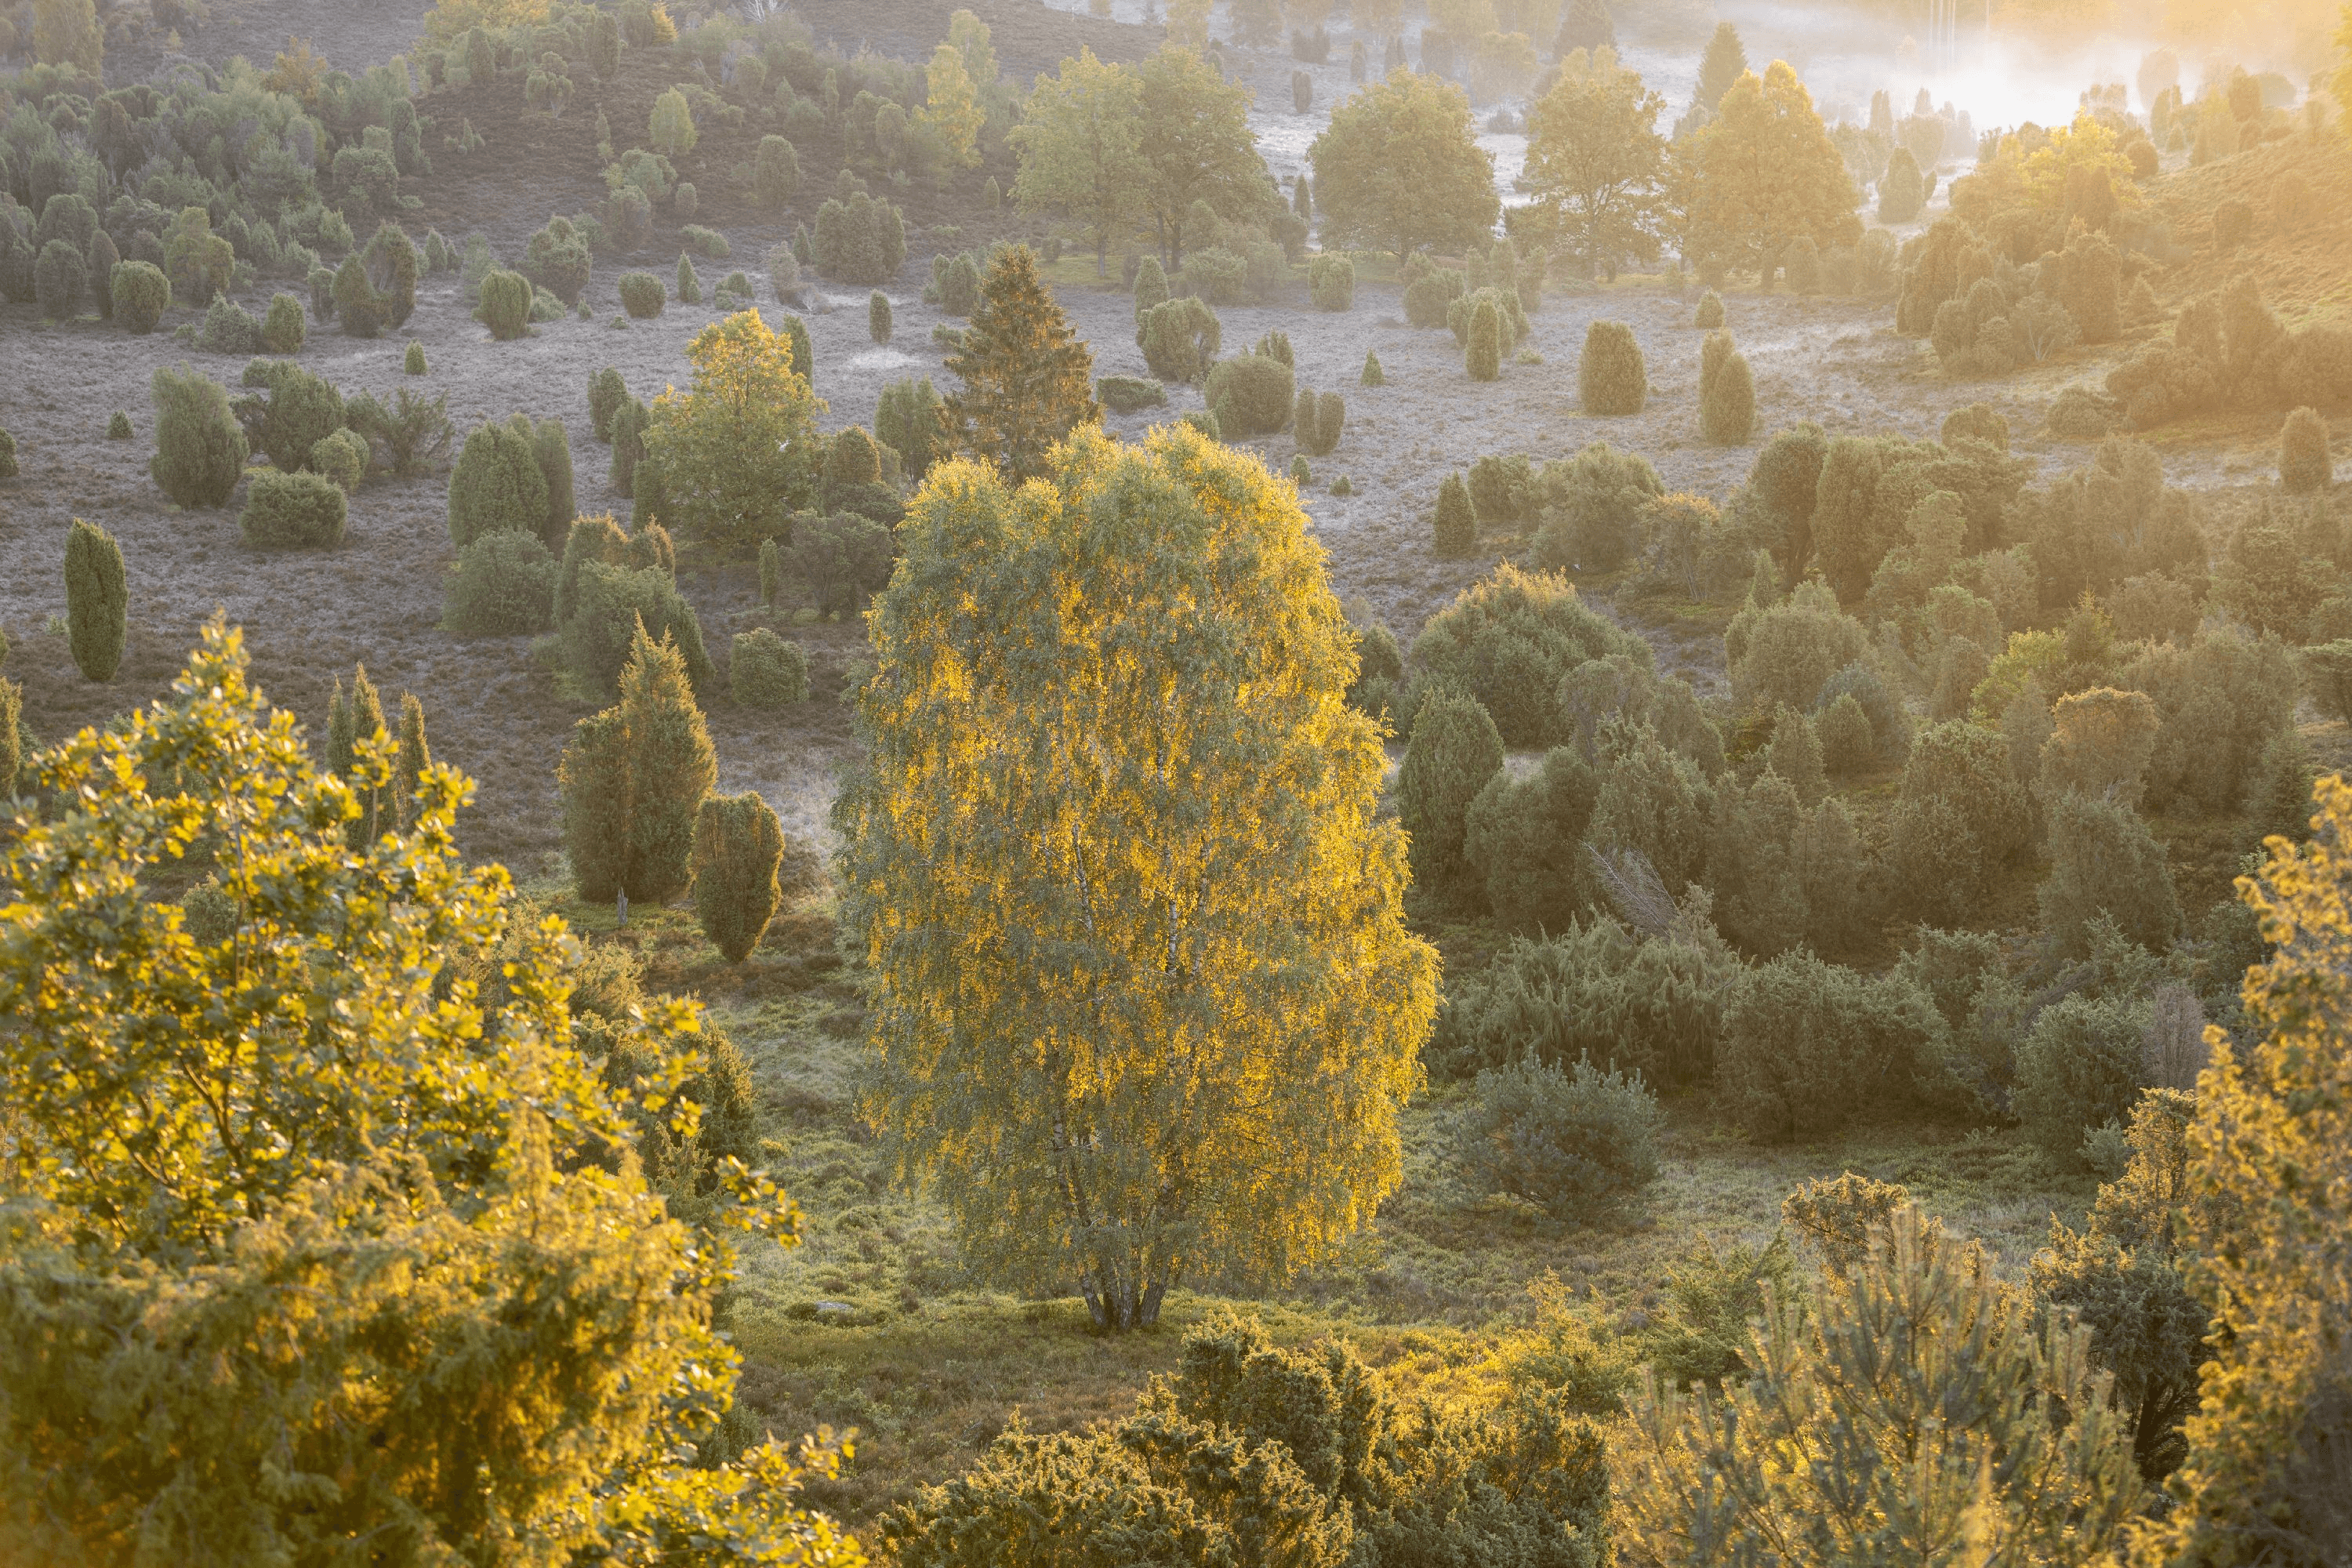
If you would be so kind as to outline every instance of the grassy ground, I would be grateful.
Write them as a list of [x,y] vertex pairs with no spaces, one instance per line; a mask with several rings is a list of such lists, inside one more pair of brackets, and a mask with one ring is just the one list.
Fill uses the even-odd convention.
[[[1864,1127],[1832,1143],[1758,1147],[1722,1125],[1700,1097],[1672,1103],[1661,1180],[1622,1207],[1567,1219],[1465,1185],[1453,1152],[1463,1088],[1436,1085],[1407,1110],[1404,1179],[1372,1226],[1323,1267],[1273,1293],[1205,1287],[1174,1293],[1157,1331],[1115,1338],[1093,1333],[1076,1300],[1029,1300],[994,1289],[966,1270],[940,1205],[898,1184],[858,1111],[863,1018],[851,969],[837,950],[828,894],[814,884],[801,889],[758,952],[740,968],[719,963],[683,909],[640,911],[622,932],[609,910],[568,904],[552,887],[538,889],[594,940],[627,942],[646,963],[648,985],[698,994],[752,1063],[771,1164],[807,1219],[802,1246],[749,1251],[727,1325],[746,1358],[740,1399],[758,1420],[783,1436],[827,1426],[857,1429],[856,1456],[842,1479],[815,1497],[866,1534],[889,1503],[964,1469],[1009,1422],[1051,1430],[1123,1415],[1151,1373],[1171,1368],[1187,1328],[1231,1304],[1259,1316],[1279,1341],[1342,1334],[1412,1391],[1444,1402],[1492,1388],[1511,1341],[1537,1314],[1529,1286],[1552,1279],[1602,1329],[1636,1329],[1659,1310],[1667,1270],[1707,1248],[1769,1242],[1783,1195],[1804,1180],[1849,1169],[1907,1184],[1924,1204],[2018,1269],[2044,1237],[2052,1213],[2077,1222],[2094,1193],[2090,1178],[2055,1173],[2016,1136],[1902,1122]],[[1480,966],[1500,942],[1488,926],[1435,928],[1454,973]]]

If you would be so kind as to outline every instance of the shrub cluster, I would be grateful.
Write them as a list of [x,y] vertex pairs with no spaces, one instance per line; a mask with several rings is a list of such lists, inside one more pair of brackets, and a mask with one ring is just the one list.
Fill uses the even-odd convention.
[[329,478],[311,472],[257,472],[249,486],[247,504],[239,520],[240,531],[248,543],[267,547],[331,547],[341,542],[348,515],[345,491]]
[[1306,388],[1298,392],[1292,422],[1297,444],[1304,451],[1318,456],[1328,454],[1338,446],[1345,421],[1346,409],[1343,396],[1336,393],[1317,394]]

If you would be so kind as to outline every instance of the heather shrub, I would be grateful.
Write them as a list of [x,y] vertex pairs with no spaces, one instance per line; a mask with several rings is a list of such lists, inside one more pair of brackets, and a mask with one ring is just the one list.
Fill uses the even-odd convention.
[[1164,382],[1193,383],[1208,375],[1221,346],[1221,329],[1215,314],[1201,300],[1190,296],[1167,300],[1146,312],[1139,331],[1139,342],[1151,374]]
[[659,316],[667,304],[667,293],[660,279],[650,273],[640,270],[624,274],[618,281],[619,294],[624,309],[631,318],[648,319]]
[[2278,468],[2280,488],[2290,494],[2311,494],[2324,489],[2332,483],[2332,457],[2326,423],[2314,409],[2306,406],[2294,409],[2285,419],[2281,430]]
[[1441,559],[1463,559],[1475,552],[1478,521],[1464,475],[1455,471],[1441,482],[1433,521],[1433,541],[1436,556]]
[[487,533],[513,530],[540,537],[550,515],[548,479],[540,461],[533,434],[511,422],[486,421],[467,436],[450,478],[446,520],[452,542],[461,550]]
[[1097,379],[1096,385],[1096,399],[1113,412],[1123,415],[1136,412],[1145,407],[1164,405],[1167,401],[1164,386],[1158,380],[1121,376],[1105,376]]
[[691,866],[693,899],[698,924],[729,963],[740,963],[758,944],[782,900],[777,875],[785,845],[778,816],[756,792],[729,796],[711,795],[701,800],[693,828]]
[[161,268],[142,260],[119,262],[112,270],[110,287],[116,320],[131,334],[144,334],[152,331],[172,303],[172,288],[168,278]]
[[1590,324],[1579,363],[1580,399],[1584,412],[1597,416],[1639,413],[1645,405],[1647,389],[1643,357],[1631,327],[1624,322],[1596,321]]
[[256,472],[248,488],[247,501],[239,521],[240,532],[247,543],[264,547],[331,547],[341,542],[347,517],[347,501],[343,489],[323,475],[308,472]]
[[157,411],[156,435],[157,451],[150,465],[151,477],[168,496],[183,506],[221,507],[226,501],[241,477],[248,449],[247,437],[232,410],[227,392],[217,383],[184,366],[177,370],[159,366],[150,384]]
[[215,297],[205,316],[197,336],[197,346],[205,352],[224,354],[252,355],[262,351],[261,327],[250,313],[224,294]]
[[64,556],[68,650],[84,679],[101,683],[111,679],[119,667],[127,634],[127,579],[120,546],[109,531],[78,518],[71,524]]
[[1606,1072],[1581,1058],[1568,1071],[1543,1061],[1524,1061],[1478,1075],[1475,1103],[1463,1118],[1458,1134],[1465,1171],[1486,1190],[1512,1194],[1557,1215],[1576,1213],[1638,1189],[1656,1178],[1659,1169],[1656,1142],[1665,1117],[1639,1075]]
[[236,399],[233,406],[246,430],[249,449],[268,457],[278,469],[290,471],[308,467],[312,447],[323,437],[344,426],[346,415],[343,398],[336,386],[296,363],[257,358],[249,362],[241,379],[244,386],[263,389],[262,393]]
[[1328,311],[1346,311],[1352,308],[1356,282],[1354,263],[1344,254],[1319,253],[1309,264],[1308,276],[1310,298],[1316,309]]
[[348,427],[332,431],[313,443],[307,463],[310,470],[327,479],[348,496],[356,490],[365,475],[372,455],[367,438]]
[[529,634],[546,630],[552,623],[552,607],[558,567],[555,558],[535,535],[517,531],[504,530],[480,535],[460,551],[446,589],[444,625],[452,632],[469,636]]
[[806,658],[800,646],[763,627],[737,634],[731,642],[729,672],[730,694],[737,705],[765,711],[803,702],[809,698]]
[[475,315],[488,330],[494,341],[514,341],[528,333],[534,296],[533,287],[523,274],[495,268],[481,279],[480,301]]
[[1294,402],[1294,374],[1291,365],[1269,354],[1253,353],[1221,361],[1209,372],[1204,389],[1205,402],[1216,411],[1223,438],[1230,441],[1280,431],[1290,422]]

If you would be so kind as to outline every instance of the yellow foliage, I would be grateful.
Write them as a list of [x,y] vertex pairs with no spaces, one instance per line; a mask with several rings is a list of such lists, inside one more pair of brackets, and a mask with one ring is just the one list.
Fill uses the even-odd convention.
[[1280,1279],[1324,1256],[1364,1223],[1401,1175],[1398,1109],[1415,1086],[1436,997],[1436,954],[1403,927],[1404,836],[1376,812],[1384,760],[1378,726],[1343,700],[1357,667],[1353,642],[1294,492],[1256,460],[1178,426],[1127,447],[1087,427],[1055,452],[1051,476],[1012,489],[994,466],[958,459],[934,468],[900,527],[904,560],[870,617],[876,668],[857,701],[871,761],[841,797],[846,917],[869,961],[879,1074],[871,1107],[905,1171],[936,1180],[973,1265],[1034,1286],[1078,1287],[1104,1327],[1148,1325],[1170,1284],[1205,1272]]
[[977,138],[985,118],[961,51],[950,42],[937,47],[926,70],[926,102],[919,115],[919,122],[934,128],[953,163],[961,168],[978,164]]
[[544,23],[550,16],[550,0],[440,0],[424,18],[427,36],[444,44],[478,26],[493,29]]
[[2142,199],[2128,162],[2122,153],[2115,132],[2085,110],[2079,111],[2070,126],[2051,129],[2046,143],[2025,153],[2014,134],[2004,138],[1998,158],[2018,163],[2024,199],[2034,206],[2055,207],[2063,205],[2070,175],[2077,169],[2105,170],[2121,207],[2137,206]]
[[2236,882],[2273,955],[2246,973],[2242,993],[2251,1047],[2216,1027],[2206,1030],[2212,1060],[2199,1080],[2197,1116],[2189,1131],[2188,1201],[2181,1212],[2192,1289],[2212,1309],[2215,1359],[2203,1368],[2200,1408],[2184,1426],[2189,1454],[2170,1485],[2180,1506],[2144,1533],[2137,1560],[2147,1564],[2325,1561],[2342,1540],[2342,1475],[2328,1465],[2352,1432],[2352,789],[2338,773],[2318,782],[2314,837],[2305,845],[2272,836],[2261,874]]

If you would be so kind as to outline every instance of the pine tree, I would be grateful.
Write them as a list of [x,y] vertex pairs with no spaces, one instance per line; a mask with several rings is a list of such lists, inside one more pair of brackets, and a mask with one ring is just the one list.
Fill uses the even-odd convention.
[[945,415],[957,453],[994,463],[1013,480],[1045,477],[1048,453],[1080,426],[1098,423],[1102,413],[1092,394],[1092,356],[1037,274],[1035,254],[1024,245],[1005,250],[992,263],[982,283],[982,299],[960,347],[945,364],[964,384],[944,400]]
[[782,900],[776,876],[785,845],[780,821],[760,794],[748,792],[731,796],[710,796],[702,801],[695,823],[692,851],[693,900],[700,926],[729,963],[740,963],[757,945]]
[[655,643],[638,623],[620,679],[620,700],[615,706],[580,722],[559,766],[564,834],[580,898],[600,903],[623,891],[638,901],[666,902],[688,884],[695,821],[716,780],[716,756],[688,679],[686,660],[667,636]]
[[[1412,1080],[1435,1001],[1433,953],[1402,926],[1403,835],[1376,815],[1382,757],[1377,724],[1344,704],[1354,646],[1295,497],[1258,462],[1173,426],[1129,446],[1081,430],[1047,481],[1059,494],[1040,505],[992,465],[957,465],[932,478],[898,531],[904,557],[869,617],[876,668],[856,699],[867,760],[838,797],[845,925],[867,963],[878,1104],[903,1165],[931,1173],[956,1222],[961,1256],[995,1277],[1079,1292],[1103,1330],[1149,1328],[1175,1281],[1243,1268],[1278,1279],[1330,1253],[1396,1183],[1398,1097]],[[1144,762],[1179,745],[1180,770]]]
[[127,583],[121,550],[111,534],[78,518],[73,521],[67,543],[65,566],[69,647],[75,664],[86,679],[100,682],[110,680],[120,665],[127,633]]

